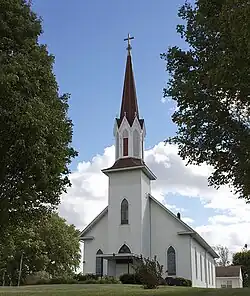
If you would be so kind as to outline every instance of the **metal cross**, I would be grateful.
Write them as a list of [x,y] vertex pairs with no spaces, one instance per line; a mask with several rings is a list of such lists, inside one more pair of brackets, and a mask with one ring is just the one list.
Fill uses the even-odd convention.
[[129,41],[134,39],[134,37],[131,37],[129,33],[128,36],[128,37],[123,40],[128,42],[128,44],[127,48],[129,55],[130,53],[130,52],[132,48],[130,43],[131,42]]

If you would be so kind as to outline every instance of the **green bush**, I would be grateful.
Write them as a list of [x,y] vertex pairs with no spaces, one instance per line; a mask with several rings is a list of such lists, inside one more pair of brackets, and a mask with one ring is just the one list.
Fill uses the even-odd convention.
[[117,284],[121,282],[114,277],[110,276],[105,276],[100,280],[104,281],[105,284]]
[[46,284],[50,281],[49,276],[49,274],[45,271],[39,271],[26,276],[25,281],[24,279],[24,284],[27,285],[31,285]]
[[116,284],[120,283],[116,278],[112,277],[104,276],[103,278],[99,279],[95,280],[97,279],[88,279],[84,281],[78,281],[79,284]]
[[167,285],[172,286],[183,286],[190,287],[192,286],[192,282],[191,280],[180,277],[172,278],[174,277],[166,277],[166,279],[165,280]]
[[49,278],[49,274],[45,272],[38,272],[27,276],[25,281],[24,284],[29,285],[36,285],[55,284],[74,284],[78,283],[78,280],[69,275],[58,276],[52,277],[54,278]]
[[97,275],[93,274],[88,274],[84,275],[80,273],[81,274],[77,274],[73,276],[75,277],[66,276],[62,276],[54,277],[51,279],[48,278],[48,276],[41,276],[33,275],[33,277],[30,277],[26,284],[33,285],[54,284],[116,284],[120,283],[116,278],[112,277],[104,276],[103,278],[99,278]]
[[136,261],[135,265],[133,267],[140,280],[142,284],[145,289],[154,289],[158,287],[161,283],[162,279],[163,265],[160,265],[155,256],[154,259],[147,258],[143,258],[141,255]]
[[120,276],[120,280],[122,284],[138,284],[138,285],[142,284],[142,283],[138,274],[136,273],[132,274],[124,274]]
[[84,275],[81,273],[77,274],[74,276],[74,280],[75,279],[78,281],[95,280],[98,280],[99,278],[99,276],[95,274],[86,274]]

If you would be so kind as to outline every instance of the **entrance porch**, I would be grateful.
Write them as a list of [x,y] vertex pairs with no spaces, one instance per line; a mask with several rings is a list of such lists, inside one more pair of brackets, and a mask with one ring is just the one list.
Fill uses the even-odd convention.
[[138,255],[130,253],[116,253],[118,254],[112,253],[114,254],[97,254],[96,256],[97,258],[101,258],[103,260],[107,260],[107,276],[112,276],[116,278],[118,278],[123,274],[129,274],[134,273],[133,264],[135,264],[136,258],[138,258]]

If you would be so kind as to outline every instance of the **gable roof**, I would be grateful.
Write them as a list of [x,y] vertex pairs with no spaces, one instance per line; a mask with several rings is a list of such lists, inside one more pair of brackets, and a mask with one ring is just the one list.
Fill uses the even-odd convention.
[[216,277],[240,277],[241,266],[225,266],[227,267],[221,266],[216,266]]
[[189,235],[193,238],[214,258],[219,258],[218,254],[217,254],[209,244],[193,229],[183,221],[180,219],[172,212],[168,209],[161,203],[150,194],[147,195],[157,204],[163,209],[179,223],[183,225],[186,229],[186,231],[182,231],[177,233],[180,235]]

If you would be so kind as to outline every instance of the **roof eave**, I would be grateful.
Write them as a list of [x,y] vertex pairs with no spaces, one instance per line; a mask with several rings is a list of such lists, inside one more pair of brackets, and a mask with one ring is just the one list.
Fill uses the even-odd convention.
[[156,180],[157,178],[149,168],[145,165],[141,165],[139,166],[127,167],[112,169],[113,168],[103,169],[102,171],[105,175],[109,176],[110,172],[111,173],[122,171],[126,171],[131,170],[141,169],[150,180]]
[[81,241],[85,241],[94,240],[94,237],[92,236],[80,236],[79,240]]
[[219,258],[219,256],[212,248],[198,233],[194,231],[186,231],[188,232],[183,231],[182,232],[178,232],[178,235],[189,235],[193,238],[198,241],[201,246],[203,246],[206,251],[211,254],[214,259],[216,258]]

